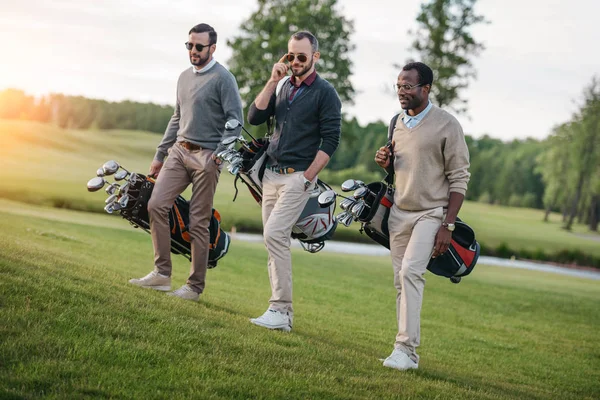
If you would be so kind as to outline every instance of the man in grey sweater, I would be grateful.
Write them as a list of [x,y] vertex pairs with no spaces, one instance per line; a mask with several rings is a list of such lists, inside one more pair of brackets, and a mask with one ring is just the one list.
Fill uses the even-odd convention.
[[178,195],[192,183],[192,196],[190,202],[190,212],[189,233],[191,241],[191,270],[186,284],[169,294],[185,299],[197,301],[204,289],[209,247],[209,225],[212,212],[213,199],[221,169],[220,162],[215,156],[224,148],[222,141],[228,136],[239,136],[241,127],[231,132],[224,129],[228,120],[243,120],[242,105],[236,80],[233,75],[212,57],[216,48],[217,34],[212,27],[206,24],[198,24],[189,31],[189,40],[186,44],[192,66],[183,71],[178,79],[175,110],[150,166],[149,176],[158,177],[148,206],[151,233],[155,255],[155,269],[143,278],[129,280],[131,284],[163,291],[171,290],[171,240],[168,213]]
[[[338,146],[341,133],[341,101],[333,86],[316,73],[315,64],[320,56],[317,39],[309,32],[304,31],[293,34],[288,43],[288,52],[272,69],[271,77],[250,108],[248,118],[250,124],[257,125],[264,123],[270,116],[275,116],[275,129],[267,151],[268,157],[263,183],[262,213],[265,246],[268,252],[268,269],[272,293],[267,311],[261,317],[250,319],[253,324],[270,329],[291,331],[293,321],[292,294],[292,265],[290,245],[292,229],[309,199],[310,189],[314,187],[319,172],[323,169]],[[289,80],[283,81],[290,69],[293,75]],[[277,94],[276,89],[281,81],[281,90]],[[283,61],[289,61],[289,67]]]

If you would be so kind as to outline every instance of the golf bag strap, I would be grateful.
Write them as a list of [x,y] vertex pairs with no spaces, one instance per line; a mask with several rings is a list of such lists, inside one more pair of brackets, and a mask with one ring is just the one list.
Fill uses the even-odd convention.
[[[398,119],[401,113],[397,113],[399,114],[394,115],[390,122],[388,129],[388,139],[386,145],[387,146],[391,147],[392,143],[393,133]],[[384,178],[385,182],[389,185],[394,185],[394,178],[393,157],[393,153],[392,155],[389,166],[385,169],[387,173],[386,177]]]
[[236,199],[238,194],[237,182],[239,178],[239,173],[238,175],[237,173],[234,181],[234,185],[235,191],[234,197],[232,201],[235,202]]

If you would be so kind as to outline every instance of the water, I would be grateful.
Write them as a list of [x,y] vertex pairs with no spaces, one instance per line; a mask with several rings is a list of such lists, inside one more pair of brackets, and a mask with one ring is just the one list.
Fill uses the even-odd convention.
[[[596,280],[600,280],[600,271],[594,271],[566,268],[548,264],[531,262],[519,260],[514,260],[485,256],[479,256],[478,263],[487,265],[512,268],[516,268],[553,273],[582,278]],[[377,244],[368,244],[332,241],[327,241],[323,250],[325,252],[334,252],[348,254],[352,254],[376,256],[389,256],[389,250]],[[236,233],[232,235],[233,240],[262,243],[263,239],[262,235],[254,234]],[[299,241],[293,239],[291,247],[301,248]]]

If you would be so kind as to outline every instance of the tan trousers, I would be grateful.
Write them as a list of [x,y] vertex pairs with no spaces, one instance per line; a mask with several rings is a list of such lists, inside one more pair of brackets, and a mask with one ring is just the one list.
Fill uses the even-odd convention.
[[266,169],[263,180],[262,216],[264,241],[268,254],[268,269],[272,295],[269,302],[271,308],[281,312],[288,312],[293,315],[292,298],[292,265],[290,245],[292,229],[300,216],[309,198],[310,191],[305,191],[304,187],[303,172],[296,172],[287,175],[279,174]]
[[169,156],[159,174],[148,206],[151,233],[155,256],[155,269],[161,274],[170,276],[172,271],[171,254],[171,238],[168,214],[175,200],[191,183],[192,187],[192,196],[189,202],[190,208],[189,230],[191,241],[191,255],[192,259],[189,277],[187,283],[195,292],[203,293],[208,260],[209,242],[209,225],[212,213],[213,199],[220,173],[220,169],[211,158],[213,151],[206,149],[195,151],[188,150],[176,143],[170,150]]
[[397,300],[396,298],[398,330],[394,347],[404,352],[414,361],[418,363],[419,359],[416,349],[420,343],[420,317],[425,281],[423,276],[433,251],[436,236],[444,217],[445,210],[441,207],[429,210],[415,212],[402,210],[393,205],[388,222],[390,233],[390,246],[394,275],[394,284],[397,290]]

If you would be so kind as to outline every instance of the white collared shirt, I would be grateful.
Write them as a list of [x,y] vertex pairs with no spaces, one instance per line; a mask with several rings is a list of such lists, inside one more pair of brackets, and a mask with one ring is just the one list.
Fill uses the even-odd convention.
[[429,100],[427,107],[422,111],[418,114],[414,116],[410,116],[407,111],[404,114],[403,121],[406,127],[409,128],[414,128],[417,124],[421,122],[421,121],[430,110],[432,108],[432,104]]
[[203,73],[207,71],[211,68],[216,64],[216,61],[213,57],[210,62],[200,70],[196,69],[196,67],[192,65],[192,68],[193,72],[198,74]]

